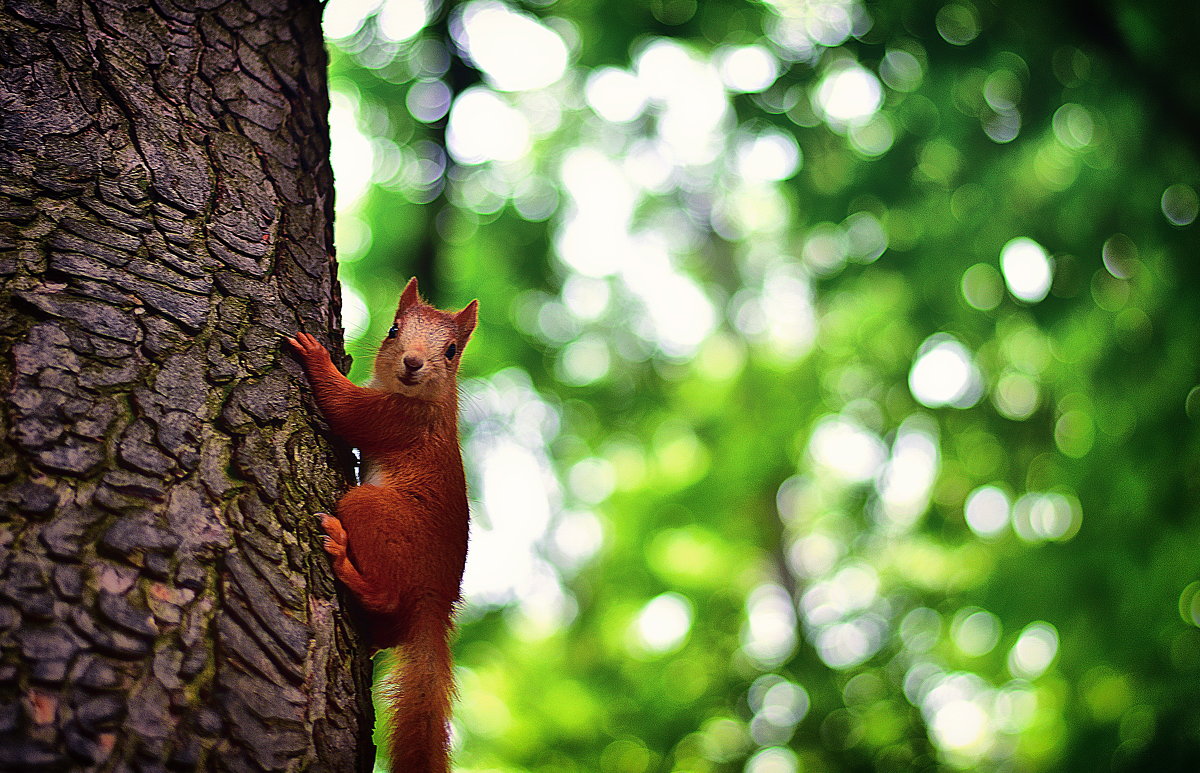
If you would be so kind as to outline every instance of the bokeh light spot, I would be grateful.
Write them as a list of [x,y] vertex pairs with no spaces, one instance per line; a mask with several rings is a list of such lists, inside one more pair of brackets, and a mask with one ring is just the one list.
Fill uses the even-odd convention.
[[870,617],[865,616],[843,622],[835,623],[820,629],[815,637],[815,645],[819,656],[826,665],[837,670],[852,668],[864,662],[874,654],[880,646],[883,632]]
[[936,425],[925,416],[918,414],[905,420],[897,431],[890,458],[875,481],[880,498],[880,515],[887,524],[897,530],[909,529],[928,506],[930,494],[938,473],[940,462]]
[[878,157],[889,151],[895,140],[895,131],[889,117],[883,113],[877,113],[866,122],[852,124],[849,128],[848,134],[853,148],[868,158]]
[[964,518],[971,531],[982,537],[994,537],[1005,529],[1009,522],[1010,512],[1010,501],[1008,495],[998,487],[989,485],[977,488],[967,497],[964,507]]
[[814,105],[834,129],[865,123],[873,117],[882,103],[882,87],[876,76],[857,63],[850,62],[837,64],[825,75],[818,85],[814,97]]
[[1117,233],[1106,240],[1102,248],[1102,260],[1106,269],[1117,279],[1130,279],[1138,268],[1138,251],[1136,245],[1131,238],[1122,233]]
[[926,340],[919,349],[909,374],[909,386],[911,394],[922,404],[932,408],[947,406],[965,408],[975,405],[982,393],[981,378],[970,353],[958,340],[948,334],[938,333]]
[[426,0],[385,0],[376,20],[380,33],[386,38],[395,42],[405,41],[419,33],[427,25],[429,8]]
[[935,22],[939,35],[947,42],[957,46],[965,46],[975,39],[980,33],[980,22],[977,10],[971,5],[960,3],[950,3],[940,9],[936,15]]
[[623,123],[633,120],[643,113],[646,103],[646,96],[637,77],[628,71],[613,67],[603,67],[595,70],[589,75],[585,90],[586,99],[594,111],[604,119],[614,123]]
[[1200,420],[1200,386],[1196,386],[1189,391],[1184,401],[1184,407],[1186,415],[1194,420]]
[[761,746],[771,746],[788,743],[795,731],[795,727],[807,713],[810,705],[809,696],[803,688],[775,674],[766,674],[755,680],[748,692],[747,700],[754,714],[750,724],[751,738]]
[[788,748],[780,746],[772,746],[758,752],[748,760],[744,769],[745,773],[799,773],[799,763],[796,754]]
[[746,607],[747,619],[742,635],[742,651],[764,669],[773,668],[786,660],[796,647],[796,620],[791,598],[783,588],[774,584],[765,584],[756,588],[748,597]]
[[1095,131],[1094,122],[1086,108],[1076,104],[1068,103],[1059,108],[1055,113],[1052,120],[1052,126],[1055,136],[1062,145],[1073,150],[1080,150],[1091,144]]
[[500,91],[520,91],[546,87],[559,80],[566,70],[568,55],[566,44],[557,32],[541,23],[533,17],[494,0],[477,0],[461,8],[461,24],[456,30],[455,36],[473,61],[484,73],[489,83]]
[[1164,192],[1161,198],[1161,208],[1164,215],[1171,224],[1178,226],[1184,226],[1189,225],[1195,221],[1200,210],[1200,198],[1192,187],[1185,184],[1175,184],[1168,187]]
[[594,383],[607,375],[611,366],[611,353],[607,344],[601,337],[594,335],[587,335],[569,344],[563,349],[560,364],[559,376],[564,383],[575,386],[583,386]]
[[992,394],[993,402],[999,413],[1006,418],[1017,421],[1028,419],[1038,409],[1040,402],[1040,391],[1036,381],[1024,373],[1013,371],[1006,371],[999,379]]
[[983,95],[987,104],[995,111],[1001,114],[1011,111],[1017,107],[1022,96],[1023,88],[1020,80],[1011,70],[1001,68],[991,73],[984,82],[983,89]]
[[951,752],[964,753],[971,759],[979,758],[986,747],[989,724],[989,716],[975,700],[959,699],[948,702],[936,710],[930,728],[930,734],[938,747]]
[[758,134],[740,139],[736,148],[736,158],[737,170],[743,179],[753,182],[772,182],[785,180],[793,176],[800,167],[801,157],[799,146],[792,135],[773,129],[768,129]]
[[1020,300],[1033,303],[1043,300],[1049,292],[1052,279],[1052,268],[1050,259],[1043,247],[1031,239],[1020,237],[1008,242],[1002,250],[1000,261],[1003,275],[1011,293]]
[[881,440],[874,434],[853,420],[836,416],[830,416],[821,420],[814,429],[809,442],[809,450],[816,462],[847,482],[854,483],[864,482],[873,478],[884,462],[886,450]]
[[612,465],[603,458],[591,457],[575,463],[568,474],[568,483],[573,494],[581,501],[588,504],[597,504],[604,501],[615,490],[616,480],[615,472]]
[[651,765],[651,753],[639,739],[623,738],[614,741],[606,746],[600,756],[599,765],[601,773],[645,773]]
[[560,519],[553,532],[553,543],[559,561],[563,566],[574,567],[581,565],[593,556],[604,543],[604,529],[600,520],[593,512],[566,512]]
[[1091,450],[1095,439],[1095,425],[1090,414],[1086,410],[1074,409],[1063,412],[1056,421],[1054,431],[1055,443],[1063,454],[1072,458],[1081,458]]
[[380,6],[380,0],[329,0],[324,9],[322,21],[322,26],[325,36],[334,40],[344,39],[351,37],[361,29],[365,21]]
[[1068,540],[1078,532],[1081,525],[1082,515],[1079,503],[1076,497],[1057,492],[1043,493],[1033,492],[1024,495],[1017,500],[1013,507],[1012,521],[1014,530],[1021,538],[1028,542],[1036,542],[1046,540]]
[[529,124],[524,115],[491,90],[477,86],[468,89],[458,96],[451,109],[446,135],[446,144],[451,155],[461,164],[478,164],[488,161],[514,161],[524,156],[529,150],[531,141]]
[[696,13],[698,6],[697,0],[650,0],[649,5],[651,12],[657,20],[664,24],[673,26],[683,24],[690,20]]
[[764,45],[748,45],[719,49],[716,53],[717,64],[722,80],[731,92],[754,93],[764,91],[774,83],[778,75],[778,61]]
[[1182,619],[1187,624],[1200,628],[1200,581],[1195,581],[1186,586],[1179,597],[1179,612]]
[[[373,232],[368,221],[356,215],[344,214],[337,217],[334,233],[334,240],[335,252],[339,262],[346,263],[353,262],[364,257],[371,247],[373,240]],[[348,321],[344,320],[344,324],[349,331],[358,329],[351,327]]]
[[870,28],[870,17],[862,12],[854,0],[827,0],[811,3],[797,3],[790,0],[767,0],[779,16],[770,20],[767,28],[768,36],[794,60],[811,60],[818,51],[817,46],[835,47],[841,45],[852,34],[865,34]]
[[411,115],[418,120],[427,123],[441,119],[449,110],[452,95],[448,86],[440,80],[417,81],[410,88],[406,98],[406,105]]
[[933,671],[926,673],[920,688],[920,706],[928,722],[930,739],[956,768],[972,768],[990,749],[993,743],[990,690],[981,678],[971,673],[956,673],[946,674]]
[[878,218],[870,212],[862,211],[851,215],[840,225],[846,236],[847,258],[857,263],[872,263],[884,253],[889,243],[887,232]]
[[1019,135],[1022,124],[1021,114],[1017,109],[1011,108],[1004,110],[987,114],[981,118],[983,131],[991,140],[999,144],[1011,142]]
[[573,274],[564,283],[562,291],[563,300],[570,313],[578,319],[587,321],[599,319],[608,308],[611,296],[610,285],[602,279]]
[[832,223],[818,223],[809,230],[801,254],[805,261],[817,274],[831,274],[841,269],[847,256],[848,246],[846,235],[840,226]]
[[558,434],[559,418],[554,408],[541,400],[524,371],[511,367],[485,379],[464,382],[464,455],[472,481],[471,555],[463,581],[463,592],[470,608],[485,609],[491,606],[518,603],[521,617],[532,624],[525,630],[544,634],[553,630],[574,615],[574,602],[561,586],[558,571],[543,558],[541,545],[554,518],[561,492],[545,450]]
[[641,648],[650,654],[661,654],[680,648],[686,639],[692,624],[693,610],[690,601],[679,593],[669,592],[657,596],[646,604],[638,615],[635,622],[636,639]]
[[828,572],[842,555],[842,545],[827,535],[819,533],[814,533],[799,539],[792,543],[787,556],[789,567],[799,577],[818,577]]
[[951,634],[958,649],[964,654],[971,657],[979,657],[991,651],[999,641],[1001,633],[1001,626],[999,618],[987,610],[971,607],[958,611],[951,624]]
[[769,714],[775,724],[798,724],[807,714],[810,707],[810,699],[808,694],[802,686],[786,680],[781,680],[768,689],[763,697],[759,711]]
[[1008,655],[1008,668],[1014,677],[1034,680],[1044,673],[1056,658],[1059,645],[1058,633],[1054,626],[1045,622],[1034,622],[1023,629]]
[[923,75],[923,69],[919,60],[910,52],[899,49],[889,49],[880,64],[880,77],[890,88],[903,92],[912,92],[920,85]]
[[1038,706],[1037,693],[1029,687],[1028,682],[1014,681],[1006,685],[996,692],[993,705],[996,728],[1002,732],[1013,734],[1020,733],[1028,729],[1035,719]]

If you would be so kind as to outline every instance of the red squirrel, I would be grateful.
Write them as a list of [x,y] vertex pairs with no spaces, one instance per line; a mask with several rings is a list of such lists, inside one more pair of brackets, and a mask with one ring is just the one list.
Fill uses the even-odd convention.
[[372,644],[379,648],[402,647],[403,663],[393,681],[393,722],[389,746],[395,773],[446,773],[448,769],[448,725],[453,685],[449,635],[460,592],[468,541],[468,507],[457,425],[457,373],[461,354],[477,322],[477,300],[455,314],[439,310],[420,299],[415,276],[403,290],[392,327],[378,350],[372,382],[366,387],[355,386],[334,367],[326,349],[310,335],[301,332],[288,341],[300,356],[319,407],[334,432],[361,452],[365,462],[362,481],[337,502],[336,517],[320,513],[325,550],[332,556],[334,572],[365,609]]

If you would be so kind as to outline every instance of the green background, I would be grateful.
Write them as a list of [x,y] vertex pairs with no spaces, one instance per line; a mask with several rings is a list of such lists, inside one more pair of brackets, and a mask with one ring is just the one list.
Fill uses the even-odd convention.
[[[1193,770],[1200,761],[1200,595],[1196,225],[1200,92],[1195,13],[1169,3],[906,3],[569,0],[434,7],[404,33],[387,17],[414,4],[331,2],[328,7],[339,254],[354,379],[364,379],[405,280],[415,273],[431,302],[455,309],[478,297],[481,323],[463,359],[464,439],[476,526],[457,652],[456,767],[471,771],[646,771]],[[464,18],[505,9],[557,38],[566,68],[548,85],[508,90],[463,33]],[[437,92],[487,97],[529,131],[527,149],[504,160],[454,159],[440,181],[448,130],[438,109],[417,120],[408,107]],[[1001,256],[1016,238],[1050,285],[1012,292]],[[600,75],[612,73],[626,117],[598,108]],[[774,64],[757,82],[731,62]],[[462,128],[502,137],[464,111]]]

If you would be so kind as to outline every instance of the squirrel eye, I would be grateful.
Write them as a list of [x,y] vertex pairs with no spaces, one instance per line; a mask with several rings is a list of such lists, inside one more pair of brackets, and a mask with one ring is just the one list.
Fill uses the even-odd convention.
[[389,330],[387,335],[388,339],[397,337],[398,331],[398,325],[393,324]]
[[445,355],[447,359],[453,359],[456,354],[457,350],[456,345],[452,342],[447,349]]

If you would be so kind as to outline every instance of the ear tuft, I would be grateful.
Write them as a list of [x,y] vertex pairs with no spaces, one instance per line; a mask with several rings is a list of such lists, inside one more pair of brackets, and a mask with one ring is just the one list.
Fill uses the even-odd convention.
[[418,286],[417,279],[414,275],[409,281],[405,287],[400,298],[397,313],[397,317],[403,315],[406,311],[422,302],[418,290]]
[[458,340],[464,345],[476,326],[477,318],[478,300],[472,300],[466,307],[455,315],[454,319],[458,334]]

